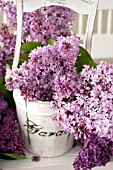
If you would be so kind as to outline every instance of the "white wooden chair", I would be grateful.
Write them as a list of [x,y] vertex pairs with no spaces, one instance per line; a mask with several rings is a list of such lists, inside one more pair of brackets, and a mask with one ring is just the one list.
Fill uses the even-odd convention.
[[94,59],[99,60],[107,60],[112,63],[113,63],[113,0],[100,0],[99,3],[97,12],[96,27],[93,37],[92,46],[92,55]]
[[86,30],[85,47],[88,52],[91,53],[91,48],[92,36],[93,32],[94,24],[96,13],[97,6],[98,4],[98,0],[39,0],[41,1],[37,0],[32,1],[30,0],[18,0],[16,1],[17,7],[17,37],[15,50],[15,54],[13,63],[12,70],[15,70],[17,67],[19,59],[20,49],[21,45],[22,25],[22,13],[25,12],[31,12],[35,10],[41,8],[39,7],[46,6],[55,5],[64,6],[70,8],[80,14],[88,15],[87,26]]

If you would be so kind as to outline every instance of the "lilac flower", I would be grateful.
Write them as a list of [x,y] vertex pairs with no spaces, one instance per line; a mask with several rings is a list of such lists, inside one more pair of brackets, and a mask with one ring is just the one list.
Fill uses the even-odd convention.
[[0,43],[1,45],[0,58],[3,63],[3,60],[9,58],[9,57],[13,57],[14,56],[14,52],[16,40],[16,36],[14,34],[10,33],[8,26],[6,24],[2,25],[2,26],[0,30]]
[[59,77],[55,79],[54,84],[55,82],[55,88],[54,86],[55,92],[56,92],[54,96],[53,101],[51,101],[51,106],[54,110],[55,115],[52,115],[52,120],[56,121],[59,125],[63,126],[66,131],[74,134],[75,138],[76,139],[80,139],[84,132],[85,132],[84,136],[85,135],[87,134],[88,130],[86,129],[84,115],[85,113],[83,108],[82,107],[82,100],[80,105],[79,102],[78,104],[76,95],[78,94],[78,90],[77,88],[79,85],[79,77],[77,77],[74,73],[73,71],[70,75],[67,74],[63,76],[59,76]]
[[53,96],[54,90],[54,84],[55,76],[56,78],[59,73],[62,77],[65,73],[68,74],[72,74],[75,76],[77,75],[74,66],[76,62],[77,58],[79,54],[79,49],[80,39],[74,36],[69,36],[71,37],[65,37],[67,38],[62,37],[52,46],[50,46],[50,45],[38,48],[32,51],[29,56],[31,58],[28,62],[28,63],[24,62],[21,67],[11,74],[11,79],[8,79],[6,85],[7,83],[7,88],[10,90],[16,89],[20,89],[22,97],[23,95],[25,99],[26,99],[30,101],[38,100],[47,101],[51,101]]
[[24,153],[24,148],[23,150],[24,143],[23,139],[20,138],[18,130],[19,127],[18,126],[17,118],[16,113],[13,109],[8,108],[8,104],[7,103],[3,98],[2,94],[0,94],[0,152],[4,152],[15,153],[19,155]]
[[113,88],[113,64],[109,64],[105,62],[101,62],[97,67],[98,68],[90,68],[89,66],[85,66],[85,67],[81,73],[81,76],[77,79],[73,76],[62,76],[64,77],[59,76],[55,79],[54,83],[56,91],[56,94],[54,95],[54,99],[52,103],[52,108],[54,108],[55,115],[51,116],[53,117],[51,118],[64,127],[65,130],[69,132],[74,134],[75,138],[78,139],[84,134],[84,137],[86,137],[88,133],[97,134],[101,137],[105,137],[111,140],[113,140],[113,100],[112,102],[113,96],[112,90]]
[[4,112],[6,110],[7,110],[8,105],[6,101],[4,100],[3,99],[1,95],[0,96],[0,114]]
[[32,159],[32,161],[37,162],[41,161],[40,160],[40,157],[38,156],[33,156]]
[[16,7],[13,2],[12,0],[12,2],[8,1],[6,2],[3,0],[1,0],[0,3],[0,7],[2,11],[2,13],[6,15],[8,21],[11,29],[14,30],[16,30],[16,24],[17,26],[16,21]]
[[78,100],[82,98],[83,98],[83,101],[85,113],[85,119],[87,128],[93,133],[95,133],[99,135],[101,137],[106,137],[112,140],[113,140],[113,100],[112,102],[113,96],[113,91],[112,93],[113,85],[113,64],[109,64],[105,62],[100,62],[96,69],[91,68],[87,66],[84,68],[81,74],[81,89],[84,91],[78,96]]
[[76,13],[70,9],[64,7],[58,6],[51,6],[47,7],[43,7],[38,10],[37,9],[34,13],[33,11],[32,23],[31,21],[30,32],[31,40],[34,41],[38,41],[42,43],[42,44],[46,44],[48,39],[51,38],[55,40],[57,40],[58,37],[62,35],[63,36],[68,36],[72,35],[74,22],[76,18]]
[[10,32],[8,26],[5,24],[4,23],[0,29],[0,43],[1,47],[0,56],[0,77],[3,77],[4,76],[6,71],[6,67],[4,65],[8,63],[12,63],[10,62],[12,61],[7,59],[14,56],[14,51],[16,39],[16,36],[11,33]]
[[77,170],[83,169],[84,170],[90,169],[97,166],[103,166],[101,165],[105,166],[107,162],[109,162],[110,161],[113,154],[112,151],[113,146],[113,142],[112,142],[108,139],[103,137],[103,138],[100,137],[96,135],[91,134],[88,138],[84,139],[83,137],[80,142],[82,141],[82,147],[83,147],[81,151],[80,151],[78,156],[76,157],[74,162],[73,165],[74,169]]
[[[23,34],[22,42],[29,41],[27,40],[33,41],[37,41],[42,43],[43,44],[47,44],[47,40],[50,38],[57,40],[58,37],[62,35],[63,36],[68,36],[72,34],[73,30],[74,21],[75,21],[77,13],[65,7],[57,6],[52,6],[48,7],[43,7],[31,13],[24,12],[23,17],[23,23],[22,36]],[[13,2],[5,2],[2,0],[0,3],[0,8],[1,8],[3,13],[5,13],[8,21],[9,21],[9,25],[11,29],[16,30],[16,7]]]

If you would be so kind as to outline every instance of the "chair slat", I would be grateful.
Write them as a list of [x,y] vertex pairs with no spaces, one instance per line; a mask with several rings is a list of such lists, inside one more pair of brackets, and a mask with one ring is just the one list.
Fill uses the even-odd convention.
[[99,10],[98,13],[98,25],[97,30],[98,34],[101,34],[102,30],[102,10]]
[[112,20],[112,10],[109,10],[108,12],[107,25],[107,34],[110,34],[111,32]]
[[85,48],[89,53],[90,55],[91,53],[91,49],[92,41],[92,37],[94,28],[94,24],[96,13],[97,8],[98,4],[98,0],[95,0],[92,4],[90,10],[90,15],[88,15],[88,18],[86,30],[86,34],[85,37],[86,35],[85,42]]
[[81,36],[83,31],[83,15],[79,15],[79,19],[78,22],[79,20],[78,25],[78,29],[79,27],[78,32],[79,36]]
[[21,44],[22,30],[22,1],[21,0],[17,0],[17,7],[18,5],[17,12],[17,22],[18,20],[17,25],[17,32],[16,43],[14,57],[13,61],[12,70],[13,71],[17,68],[19,61],[20,52]]
[[3,16],[3,23],[6,24],[7,24],[7,19],[5,13]]

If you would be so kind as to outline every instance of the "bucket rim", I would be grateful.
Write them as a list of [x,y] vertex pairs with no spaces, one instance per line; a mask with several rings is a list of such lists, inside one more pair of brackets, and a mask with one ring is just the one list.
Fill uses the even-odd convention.
[[[35,101],[26,101],[29,103],[37,103],[49,105],[51,101],[47,101],[37,100]],[[20,94],[20,90],[18,89],[16,89],[12,91],[14,92],[12,93],[20,95],[22,97],[24,97]],[[24,101],[24,98],[23,99]]]

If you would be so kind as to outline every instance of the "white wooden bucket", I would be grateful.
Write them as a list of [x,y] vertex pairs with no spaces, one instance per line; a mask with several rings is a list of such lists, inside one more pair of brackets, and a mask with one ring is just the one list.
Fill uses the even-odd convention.
[[16,105],[17,113],[21,131],[22,137],[24,138],[25,142],[25,146],[26,150],[33,154],[38,155],[39,155],[42,157],[56,157],[64,154],[70,150],[72,150],[71,149],[73,145],[74,139],[73,135],[70,134],[65,132],[61,126],[58,126],[52,122],[50,116],[53,112],[51,108],[50,110],[49,103],[50,102],[44,102],[40,101],[34,102],[28,102],[26,108],[26,104],[25,101],[21,95],[20,97],[20,93],[18,90],[14,90],[13,94]]

